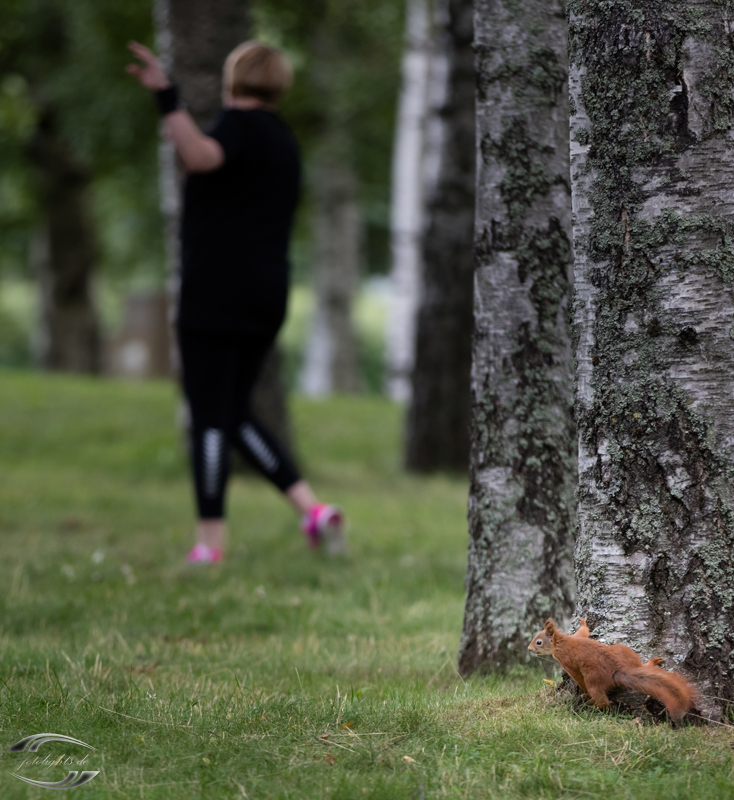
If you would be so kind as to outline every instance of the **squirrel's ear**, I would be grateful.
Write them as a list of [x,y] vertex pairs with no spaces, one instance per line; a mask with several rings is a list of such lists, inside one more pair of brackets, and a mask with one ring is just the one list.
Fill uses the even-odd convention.
[[555,624],[551,617],[545,623],[544,631],[549,635],[552,635],[555,629]]

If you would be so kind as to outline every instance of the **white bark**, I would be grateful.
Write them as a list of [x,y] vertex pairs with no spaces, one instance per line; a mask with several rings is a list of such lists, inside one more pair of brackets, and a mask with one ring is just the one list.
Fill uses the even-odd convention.
[[460,669],[465,673],[524,659],[526,642],[545,617],[569,618],[573,608],[572,547],[575,456],[568,314],[572,282],[566,71],[566,29],[560,0],[475,0],[475,49],[477,60],[477,138],[478,142],[474,309],[474,342],[472,372],[472,440],[466,611],[460,653]]
[[410,377],[414,362],[416,317],[421,279],[421,241],[424,195],[424,154],[431,48],[428,0],[408,0],[406,15],[405,50],[402,66],[402,82],[399,100],[392,168],[391,220],[392,284],[393,297],[388,317],[387,338],[387,394],[394,399],[405,402],[410,398]]
[[729,99],[734,93],[734,77],[721,66],[734,55],[731,39],[732,22],[719,2],[696,2],[697,22],[677,5],[661,20],[650,5],[611,19],[600,2],[571,2],[572,39],[571,96],[575,112],[571,119],[578,380],[576,397],[579,426],[579,529],[576,548],[579,609],[607,642],[626,642],[644,657],[659,656],[697,683],[703,695],[703,711],[715,718],[734,696],[734,491],[734,350],[732,343],[734,257],[730,238],[734,229],[734,138]]
[[344,161],[331,158],[328,154],[322,154],[316,161],[314,195],[314,238],[316,285],[316,309],[306,349],[300,384],[301,391],[310,396],[326,396],[334,392],[353,392],[358,390],[357,348],[352,316],[352,307],[358,287],[361,251],[362,227],[357,192],[357,179],[352,170]]
[[[424,117],[422,150],[421,159],[418,165],[418,178],[416,206],[418,237],[418,248],[422,251],[422,237],[427,223],[425,208],[436,199],[442,169],[446,162],[445,146],[448,132],[445,116],[450,100],[449,94],[450,60],[454,45],[450,38],[449,0],[434,0],[430,7],[429,50]],[[422,259],[419,253],[419,264]]]

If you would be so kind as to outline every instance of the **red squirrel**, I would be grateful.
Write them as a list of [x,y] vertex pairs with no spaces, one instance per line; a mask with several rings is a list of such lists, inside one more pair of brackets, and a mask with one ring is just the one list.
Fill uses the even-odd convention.
[[573,635],[564,634],[558,630],[553,620],[549,618],[543,630],[536,634],[528,647],[532,653],[552,655],[598,709],[606,709],[609,705],[608,691],[619,688],[625,688],[646,693],[665,704],[672,721],[676,723],[693,707],[697,697],[696,689],[679,675],[662,669],[663,658],[653,658],[643,665],[638,655],[630,648],[621,644],[608,646],[590,638],[585,618],[581,618],[579,630]]
[[[664,663],[664,659],[660,657],[656,657],[648,660],[644,666],[639,656],[632,648],[620,643],[608,646],[609,650],[615,653],[618,659],[627,667],[655,666],[660,666]],[[584,638],[588,638],[590,634],[585,617],[581,617],[579,621],[579,628],[573,635],[573,637]],[[549,641],[549,650],[533,650],[533,652],[547,654],[552,654]],[[534,641],[537,643],[537,636]],[[528,649],[532,649],[529,645]]]

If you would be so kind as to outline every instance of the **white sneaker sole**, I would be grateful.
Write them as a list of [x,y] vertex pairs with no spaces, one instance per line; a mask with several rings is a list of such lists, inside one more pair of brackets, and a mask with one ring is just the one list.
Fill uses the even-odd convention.
[[336,555],[343,555],[347,553],[347,543],[344,530],[344,523],[343,518],[341,515],[328,521],[323,527],[321,533],[323,543],[327,554],[331,556]]

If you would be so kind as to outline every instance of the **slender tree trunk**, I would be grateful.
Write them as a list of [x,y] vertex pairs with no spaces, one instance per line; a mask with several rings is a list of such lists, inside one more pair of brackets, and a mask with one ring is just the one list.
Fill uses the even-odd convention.
[[352,317],[352,307],[358,287],[361,244],[361,222],[357,192],[358,187],[357,178],[346,159],[322,153],[314,165],[315,180],[313,189],[316,284],[316,311],[305,354],[305,360],[300,382],[302,391],[310,396],[323,396],[335,392],[356,392],[359,388],[357,361],[357,346]]
[[99,326],[91,295],[91,284],[95,259],[95,245],[89,207],[89,172],[74,156],[57,131],[53,110],[42,110],[37,129],[28,146],[27,153],[37,172],[41,207],[45,215],[45,228],[40,258],[36,258],[41,298],[40,362],[45,369],[98,374],[101,366],[101,346]]
[[469,453],[470,387],[473,285],[473,242],[475,202],[475,80],[473,44],[472,0],[436,0],[434,15],[435,44],[431,61],[428,123],[426,129],[426,227],[422,244],[423,277],[420,307],[418,311],[415,362],[407,429],[406,464],[409,469],[426,472],[439,469],[468,470]]
[[[251,30],[249,3],[238,0],[209,0],[205,3],[194,0],[156,0],[154,7],[158,46],[167,70],[179,84],[188,109],[201,128],[208,129],[221,107],[221,78],[224,61],[233,48],[250,37]],[[161,174],[161,200],[165,221],[166,243],[172,308],[177,307],[178,285],[178,271],[180,267],[179,232],[181,207],[180,196],[180,174],[172,146],[164,141],[161,146],[160,164]],[[254,411],[279,437],[286,445],[291,441],[285,393],[279,366],[282,360],[276,346],[265,367],[256,387],[253,402]],[[174,362],[178,364],[177,353]]]
[[387,340],[387,393],[394,399],[404,402],[409,399],[411,390],[411,375],[414,363],[416,316],[422,274],[421,257],[421,238],[423,219],[423,164],[426,118],[428,107],[428,83],[431,49],[428,0],[407,0],[405,37],[406,41],[402,67],[402,83],[399,101],[392,169],[391,232],[393,299],[388,317]]
[[572,542],[573,537],[576,439],[573,425],[569,311],[571,283],[566,25],[561,0],[476,0],[474,21],[477,62],[477,134],[481,157],[478,164],[474,317],[475,323],[472,375],[472,447],[470,459],[469,546],[465,619],[458,666],[463,673],[524,659],[528,637],[550,613],[566,621],[573,609]]
[[576,548],[579,608],[608,642],[622,641],[646,656],[661,656],[700,686],[705,711],[716,718],[734,698],[734,489],[734,346],[732,282],[734,278],[734,151],[731,132],[734,113],[734,10],[729,2],[659,3],[635,0],[631,3],[571,0],[569,7],[571,24],[572,164],[576,277],[577,401],[580,443],[579,529]]

